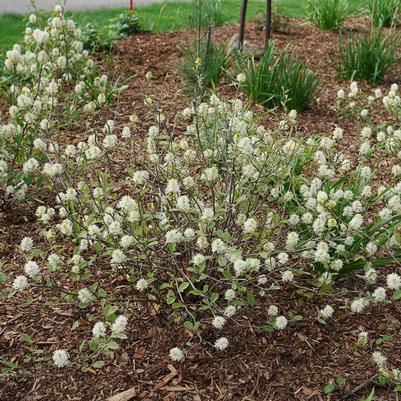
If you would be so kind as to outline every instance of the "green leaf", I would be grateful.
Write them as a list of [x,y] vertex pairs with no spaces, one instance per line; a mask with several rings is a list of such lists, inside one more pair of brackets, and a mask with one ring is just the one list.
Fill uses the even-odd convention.
[[115,350],[119,349],[119,345],[114,341],[112,340],[108,342],[108,348],[114,350]]
[[178,288],[178,291],[181,293],[186,290],[189,286],[189,282],[183,282],[183,284],[182,282]]
[[247,298],[248,304],[252,307],[254,307],[256,305],[256,301],[254,296],[251,292],[247,292]]
[[219,265],[219,266],[223,267],[227,265],[227,259],[223,256],[219,256],[217,260],[217,261]]
[[219,294],[216,292],[212,293],[212,294],[210,298],[210,302],[211,304],[215,303],[218,299],[219,298]]
[[394,292],[393,296],[393,300],[400,300],[401,298],[401,290],[398,290]]
[[194,331],[194,326],[192,322],[190,321],[185,321],[184,324],[183,324],[186,329],[192,332]]
[[175,302],[176,298],[174,292],[172,290],[168,290],[167,296],[166,299],[167,304],[171,305],[172,304]]
[[324,394],[330,394],[336,389],[336,385],[335,383],[331,383],[327,385],[326,385],[323,390]]
[[21,340],[28,343],[32,343],[33,342],[32,337],[25,333],[22,333],[21,336]]
[[372,389],[368,397],[365,399],[359,400],[362,401],[372,401],[374,400],[375,392],[375,388],[372,388]]
[[336,378],[336,382],[338,385],[342,385],[345,384],[347,379],[344,377],[340,376]]
[[79,320],[75,320],[77,321],[74,321],[73,326],[72,324],[71,330],[73,330],[77,329],[80,325],[80,321]]
[[91,341],[89,344],[89,349],[92,351],[96,351],[98,348],[98,343],[95,339],[95,341]]
[[105,362],[101,360],[97,360],[99,361],[95,361],[92,365],[92,367],[98,369],[102,368],[105,364]]

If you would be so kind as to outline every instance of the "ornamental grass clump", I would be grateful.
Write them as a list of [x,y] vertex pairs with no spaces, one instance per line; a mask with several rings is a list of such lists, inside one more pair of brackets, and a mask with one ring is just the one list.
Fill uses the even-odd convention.
[[372,23],[376,27],[391,27],[395,25],[398,21],[398,14],[400,10],[401,5],[400,0],[369,0],[368,5],[368,11],[370,15]]
[[346,40],[340,40],[339,45],[339,59],[336,65],[337,73],[339,78],[349,80],[364,80],[372,82],[378,82],[383,81],[386,75],[394,66],[399,60],[397,54],[398,38],[385,34],[381,31],[376,31],[362,36],[352,35],[347,36]]
[[316,26],[322,30],[329,31],[336,31],[340,29],[349,14],[348,5],[347,0],[308,0],[309,12],[309,18]]
[[180,72],[184,80],[186,87],[186,92],[192,95],[196,94],[197,96],[204,97],[209,89],[215,89],[226,68],[228,59],[224,46],[213,43],[211,36],[194,40],[192,44],[183,49],[184,59],[180,67]]
[[237,54],[237,67],[241,71],[237,78],[240,87],[250,99],[255,101],[269,108],[282,107],[288,110],[294,110],[301,111],[307,109],[311,103],[319,94],[321,89],[321,85],[317,75],[310,71],[307,67],[304,61],[294,57],[287,48],[277,55],[274,44],[270,43],[259,62],[252,58],[244,61],[241,56]]

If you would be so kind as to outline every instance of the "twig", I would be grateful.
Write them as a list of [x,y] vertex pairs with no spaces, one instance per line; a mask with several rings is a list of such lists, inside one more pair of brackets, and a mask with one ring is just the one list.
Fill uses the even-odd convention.
[[344,398],[344,399],[348,399],[349,398],[353,395],[359,391],[364,388],[375,380],[378,376],[378,374],[375,374],[364,382],[359,385],[349,392],[348,392]]

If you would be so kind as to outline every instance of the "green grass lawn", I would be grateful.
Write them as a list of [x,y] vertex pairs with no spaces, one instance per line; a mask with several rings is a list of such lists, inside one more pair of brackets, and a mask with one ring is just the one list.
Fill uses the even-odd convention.
[[[143,29],[160,32],[179,30],[187,26],[187,22],[186,17],[191,8],[191,3],[180,3],[170,2],[162,5],[158,4],[137,8],[134,12],[141,18]],[[24,32],[26,16],[15,14],[5,14],[0,16],[0,57],[15,43],[21,40]],[[83,26],[90,22],[102,27],[109,25],[115,17],[127,9],[103,9],[91,11],[85,11],[73,12],[72,16],[79,25]],[[307,16],[307,4],[306,0],[280,0],[278,9],[276,11],[279,15],[302,18]],[[242,0],[223,0],[225,19],[227,23],[238,22],[240,9]],[[265,0],[249,0],[248,13],[247,15],[248,19],[254,18],[258,11],[263,11],[265,6]],[[367,0],[349,0],[350,10],[356,13],[361,12],[366,6]]]

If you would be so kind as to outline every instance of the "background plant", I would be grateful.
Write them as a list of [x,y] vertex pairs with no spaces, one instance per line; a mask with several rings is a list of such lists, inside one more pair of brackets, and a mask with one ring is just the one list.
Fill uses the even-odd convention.
[[223,11],[222,0],[193,0],[191,10],[188,16],[188,26],[196,29],[200,26],[203,28],[207,28],[211,25],[215,26],[219,26],[223,25],[225,21],[225,17]]
[[391,27],[397,23],[398,13],[400,9],[401,4],[399,0],[369,0],[368,5],[368,9],[372,22],[375,27]]
[[105,51],[111,51],[116,48],[114,42],[117,38],[117,36],[112,34],[108,28],[100,31],[98,27],[91,23],[88,23],[82,30],[82,41],[84,49],[88,50],[92,52]]
[[202,98],[205,95],[207,90],[215,88],[225,70],[228,61],[226,52],[224,46],[213,43],[211,32],[206,39],[195,40],[191,45],[183,49],[184,55],[184,60],[180,66],[180,70],[186,85],[186,89],[189,94],[193,94],[197,91]]
[[341,28],[341,27],[349,14],[348,8],[348,4],[346,0],[308,0],[309,11],[310,9],[309,19],[318,27],[323,30],[330,31],[336,31]]
[[139,17],[133,14],[126,13],[122,13],[117,17],[113,27],[116,32],[117,32],[120,37],[127,37],[134,34],[141,32],[142,29]]
[[356,80],[363,79],[368,81],[375,82],[383,81],[386,75],[398,61],[397,53],[398,39],[385,34],[380,31],[374,31],[373,33],[361,36],[353,35],[349,35],[346,40],[340,40],[339,45],[339,59],[336,66],[338,75],[341,79]]
[[320,82],[318,78],[314,73],[307,69],[305,62],[292,56],[288,49],[284,49],[281,53],[277,55],[274,44],[270,43],[260,61],[256,61],[254,58],[247,60],[242,60],[241,56],[237,54],[237,61],[238,71],[241,71],[240,76],[240,86],[250,99],[254,100],[267,107],[276,107],[281,106],[289,110],[294,109],[298,111],[308,108],[310,104],[318,95],[320,91]]

